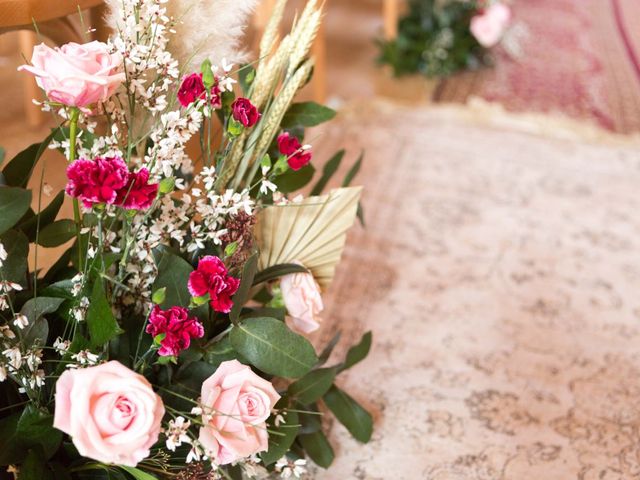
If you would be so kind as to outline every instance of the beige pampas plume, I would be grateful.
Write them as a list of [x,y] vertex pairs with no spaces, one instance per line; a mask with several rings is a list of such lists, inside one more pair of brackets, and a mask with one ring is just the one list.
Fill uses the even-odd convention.
[[[250,15],[253,11],[258,0],[168,0],[165,6],[168,14],[176,21],[175,32],[169,43],[169,49],[184,71],[197,69],[204,59],[209,58],[214,65],[220,65],[223,59],[233,63],[238,63],[244,59],[244,52],[239,45]],[[116,14],[122,7],[123,0],[106,0],[110,12],[106,17],[107,24],[113,29],[117,30]]]

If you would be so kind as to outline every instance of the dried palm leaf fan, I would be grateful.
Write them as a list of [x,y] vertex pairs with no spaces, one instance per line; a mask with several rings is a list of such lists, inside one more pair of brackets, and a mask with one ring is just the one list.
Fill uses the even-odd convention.
[[281,264],[299,262],[311,271],[317,281],[323,289],[328,288],[334,276],[336,266],[339,261],[345,244],[347,232],[355,220],[362,187],[350,187],[333,190],[327,195],[306,198],[301,202],[278,206],[267,207],[259,213],[256,229],[256,238],[260,253],[259,264],[261,269]]

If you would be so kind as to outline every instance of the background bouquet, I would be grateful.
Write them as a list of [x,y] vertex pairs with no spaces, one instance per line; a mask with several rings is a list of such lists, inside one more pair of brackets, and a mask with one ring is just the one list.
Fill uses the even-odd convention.
[[[261,43],[259,61],[236,68],[222,56],[234,57],[238,31],[253,2],[211,2],[228,24],[226,31],[210,34],[188,23],[195,13],[178,0],[112,0],[109,20],[116,34],[106,43],[67,44],[59,48],[37,45],[30,63],[20,68],[34,76],[48,97],[42,106],[61,117],[60,125],[41,143],[30,146],[3,167],[0,185],[0,464],[22,480],[94,478],[176,479],[261,478],[275,473],[287,477],[302,477],[307,457],[327,468],[335,455],[322,430],[322,414],[330,410],[360,442],[370,440],[372,417],[353,399],[334,384],[336,376],[366,357],[372,340],[369,333],[338,364],[326,366],[339,334],[319,354],[304,336],[320,327],[321,292],[331,281],[349,229],[358,214],[360,187],[349,187],[361,164],[355,163],[339,189],[322,193],[344,156],[342,151],[329,161],[307,198],[291,195],[313,179],[312,146],[303,143],[305,128],[333,118],[334,111],[314,103],[293,103],[294,97],[310,78],[314,63],[307,55],[321,20],[321,8],[310,0],[287,35],[279,41],[278,30],[287,0],[279,0]],[[47,147],[59,149],[68,159],[66,188],[48,202],[44,175],[35,191],[26,188],[34,168]],[[68,243],[72,245],[46,270],[38,263],[39,249]],[[58,218],[65,196],[73,198],[73,218]],[[197,157],[189,156],[187,144],[192,139],[199,145]]]
[[395,75],[421,73],[429,77],[447,76],[462,69],[476,69],[490,61],[487,50],[497,45],[502,39],[510,23],[511,12],[508,6],[500,0],[409,0],[409,12],[399,21],[398,38],[388,41],[380,41],[381,54],[378,62],[391,65]]

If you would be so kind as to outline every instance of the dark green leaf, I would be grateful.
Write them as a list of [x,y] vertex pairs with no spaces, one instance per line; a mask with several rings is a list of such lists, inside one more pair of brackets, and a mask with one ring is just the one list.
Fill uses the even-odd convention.
[[0,273],[4,280],[20,284],[24,284],[26,278],[27,264],[27,260],[29,248],[29,242],[25,235],[20,232],[14,230],[10,230],[0,237],[0,241],[7,252],[7,258],[0,269]]
[[157,480],[157,477],[141,470],[137,468],[132,467],[120,466],[121,470],[122,469],[132,476],[137,480]]
[[23,216],[28,210],[30,206],[32,195],[30,191],[19,188],[9,187],[0,187],[0,234],[2,234],[14,226]]
[[360,156],[356,162],[349,171],[346,176],[343,182],[342,187],[348,187],[357,175],[361,167],[362,161],[364,157],[364,152],[361,152]]
[[235,350],[241,354],[253,365],[265,372],[270,374],[288,378],[300,378],[310,371],[317,361],[316,355],[312,345],[303,337],[293,332],[282,322],[276,319],[263,317],[265,318],[250,318],[243,321],[232,329],[230,333],[230,341]]
[[243,311],[241,316],[244,318],[249,318],[264,317],[275,318],[281,321],[285,322],[286,312],[286,308],[278,308],[262,307],[260,308],[252,309],[248,311]]
[[285,422],[276,427],[270,427],[275,433],[269,433],[269,444],[268,451],[261,454],[261,458],[265,466],[273,464],[285,455],[295,440],[299,430],[299,421],[297,412],[288,411],[284,416]]
[[206,350],[204,357],[207,363],[211,365],[216,369],[222,362],[232,360],[237,358],[237,354],[231,345],[228,335],[221,340],[217,342]]
[[314,196],[319,195],[323,192],[326,186],[338,169],[345,154],[345,150],[340,150],[325,164],[323,168],[323,172],[321,177],[311,191],[310,195]]
[[180,257],[166,250],[162,250],[155,253],[156,261],[158,268],[158,275],[154,284],[152,290],[157,290],[161,288],[166,288],[166,297],[162,307],[167,308],[175,306],[187,307],[189,305],[191,296],[187,288],[189,277],[193,269],[189,263]]
[[109,303],[107,299],[101,279],[97,279],[94,284],[89,306],[86,316],[87,325],[89,330],[91,343],[94,348],[100,348],[121,332],[121,330],[114,316]]
[[254,278],[253,285],[259,285],[260,283],[267,282],[292,273],[308,273],[307,269],[301,265],[295,264],[279,264],[268,268],[256,274]]
[[288,391],[289,395],[294,398],[303,405],[307,405],[317,401],[327,392],[332,385],[337,372],[336,368],[325,368],[315,370],[310,372],[302,378],[290,385]]
[[333,386],[323,397],[324,402],[339,421],[344,425],[354,438],[361,442],[366,443],[370,440],[373,428],[373,421],[371,415],[346,393],[337,387]]
[[41,143],[33,144],[15,156],[7,165],[3,170],[3,174],[7,185],[18,187],[26,187],[30,177],[37,162],[53,138],[53,134],[51,134]]
[[315,172],[315,168],[310,163],[297,171],[287,170],[285,173],[278,176],[274,179],[274,183],[278,186],[278,190],[283,193],[291,193],[299,190],[306,186],[311,180]]
[[344,363],[340,368],[340,372],[350,368],[366,358],[370,350],[372,342],[372,332],[368,332],[364,334],[360,342],[356,345],[350,348],[347,354],[346,359]]
[[73,220],[67,219],[63,219],[50,224],[43,228],[38,235],[38,244],[47,248],[53,248],[64,244],[76,236],[76,226]]
[[37,446],[41,447],[46,458],[50,458],[57,449],[62,439],[62,432],[53,428],[53,417],[37,409],[32,405],[27,405],[22,413],[0,419],[0,465],[17,464],[21,463],[25,457],[29,449]]
[[20,466],[20,471],[19,476],[20,480],[51,480],[54,478],[52,472],[48,469],[44,460],[40,454],[31,448],[28,452],[24,461]]
[[46,208],[41,211],[39,215],[35,215],[20,224],[18,228],[26,234],[30,242],[35,242],[38,228],[41,230],[53,222],[58,214],[64,200],[64,191],[60,191],[54,198]]
[[319,356],[319,360],[318,365],[322,365],[327,362],[333,351],[335,347],[339,341],[341,337],[341,331],[338,331],[327,345],[323,350]]
[[317,465],[325,469],[330,467],[334,460],[335,456],[333,449],[322,431],[318,431],[313,433],[301,435],[298,438],[309,458]]
[[26,347],[29,347],[37,341],[41,345],[46,345],[46,343],[49,331],[49,327],[47,322],[43,315],[55,312],[60,306],[64,302],[64,298],[44,297],[37,297],[29,300],[24,304],[21,310],[21,314],[25,315],[29,320],[29,325],[23,332],[23,342]]
[[242,309],[249,299],[250,292],[258,266],[258,255],[254,253],[247,261],[244,266],[240,285],[237,292],[233,297],[233,306],[229,316],[230,320],[235,323],[239,318]]
[[314,102],[293,103],[284,116],[281,126],[286,129],[299,126],[306,127],[312,127],[328,121],[335,117],[336,113],[333,109]]
[[320,430],[322,426],[321,422],[322,416],[318,411],[317,404],[306,406],[299,404],[295,404],[296,408],[303,411],[299,412],[299,420],[301,424],[300,434],[306,434],[313,433]]

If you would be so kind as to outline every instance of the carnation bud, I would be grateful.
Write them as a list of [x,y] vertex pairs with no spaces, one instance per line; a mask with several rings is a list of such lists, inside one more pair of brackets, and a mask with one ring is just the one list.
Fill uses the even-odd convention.
[[238,248],[238,244],[237,242],[233,242],[226,246],[225,251],[225,256],[229,257],[230,256],[231,256],[236,252]]
[[173,192],[175,188],[175,177],[168,177],[163,179],[162,179],[159,184],[159,190],[160,194],[167,194]]
[[215,83],[215,77],[212,68],[211,63],[209,59],[205,59],[201,65],[201,70],[203,75],[202,79],[204,84],[207,89],[211,89]]
[[165,301],[166,297],[166,286],[155,291],[152,296],[152,302],[157,305],[161,305]]

